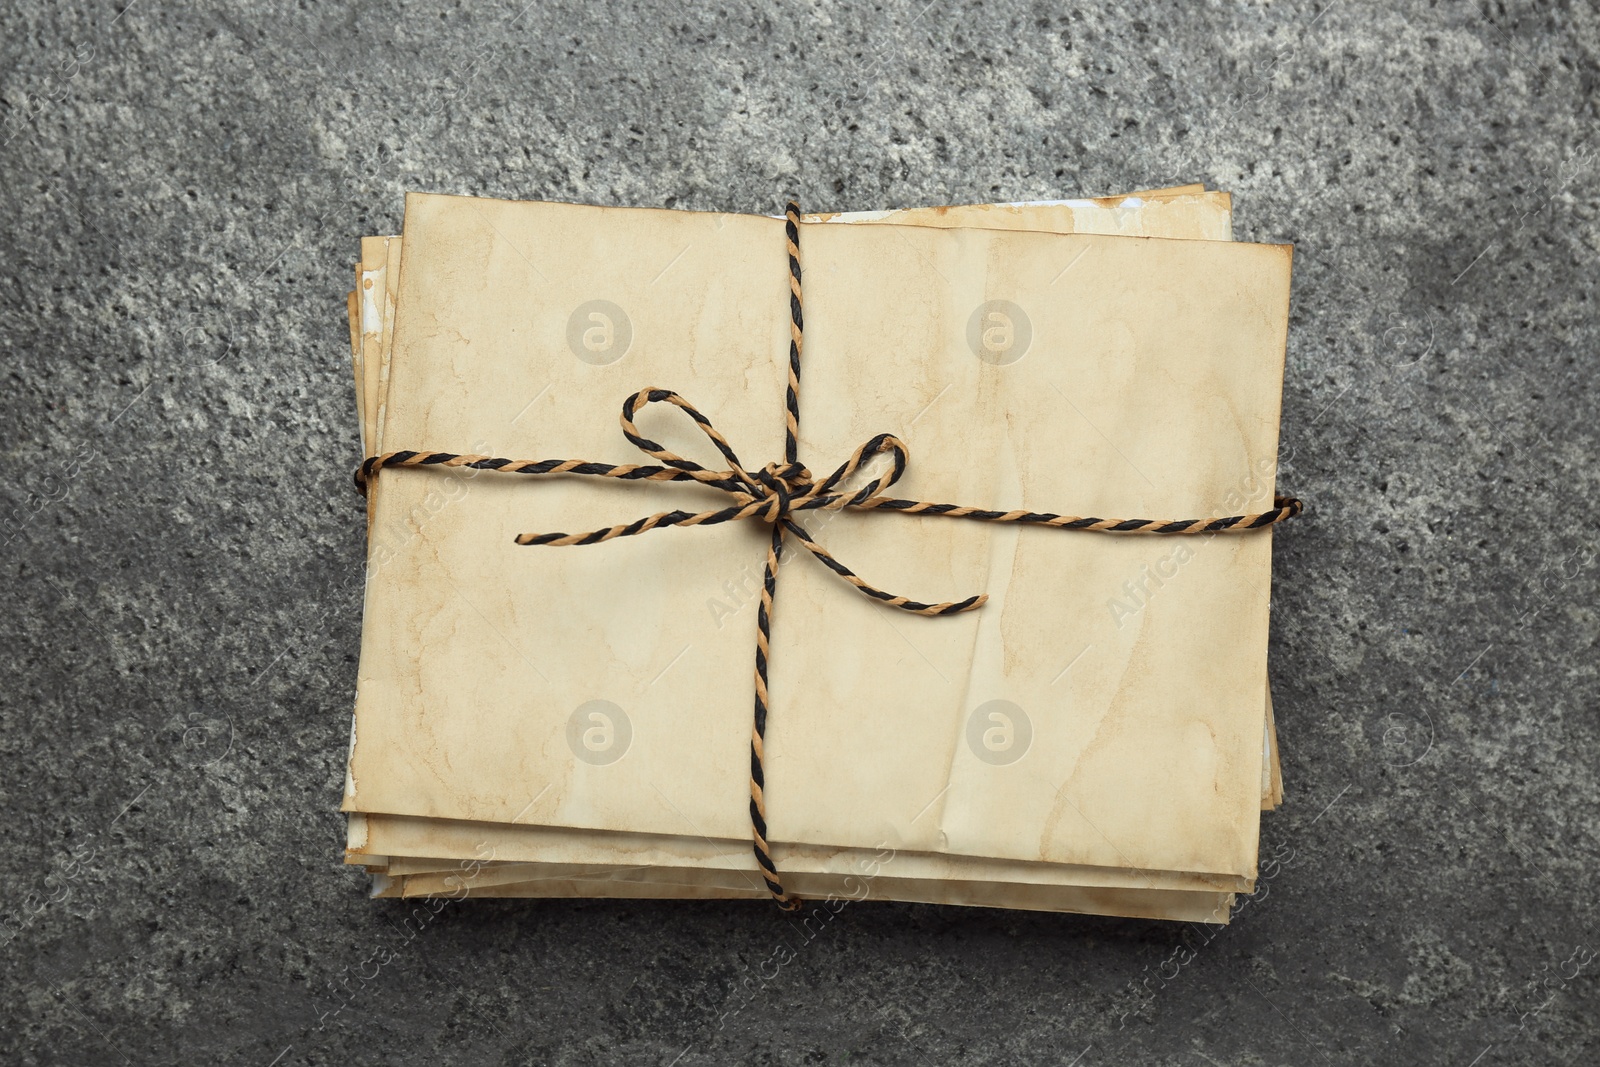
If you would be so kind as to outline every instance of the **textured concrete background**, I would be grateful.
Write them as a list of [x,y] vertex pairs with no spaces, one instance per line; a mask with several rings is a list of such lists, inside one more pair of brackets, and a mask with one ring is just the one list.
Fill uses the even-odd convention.
[[[1522,1064],[1600,1063],[1597,529],[1596,260],[1600,248],[1599,17],[1583,4],[1192,3],[1051,5],[910,0],[870,5],[372,4],[345,11],[294,3],[33,2],[0,8],[0,345],[4,346],[0,681],[3,817],[0,821],[0,1059],[7,1063],[631,1063]],[[772,212],[791,191],[816,210],[1056,197],[1197,180],[1235,192],[1237,237],[1297,245],[1281,477],[1312,509],[1278,539],[1272,664],[1285,759],[1287,805],[1264,821],[1264,886],[1222,933],[1140,922],[895,905],[855,906],[808,943],[763,905],[488,902],[449,905],[413,938],[340,862],[339,794],[358,639],[363,512],[347,481],[357,457],[343,300],[359,235],[397,231],[404,190]],[[799,957],[766,984],[751,976],[785,942]]]

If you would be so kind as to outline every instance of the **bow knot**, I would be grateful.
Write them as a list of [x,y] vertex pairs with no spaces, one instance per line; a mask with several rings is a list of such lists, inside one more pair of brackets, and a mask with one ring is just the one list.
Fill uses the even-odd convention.
[[[792,532],[799,532],[792,519],[797,512],[816,509],[832,510],[866,506],[905,474],[909,456],[904,444],[890,434],[877,434],[855,450],[837,469],[819,481],[803,463],[791,460],[772,462],[753,472],[745,468],[733,448],[705,415],[674,391],[648,387],[628,397],[623,403],[620,422],[626,440],[663,464],[665,468],[634,468],[628,476],[667,480],[693,480],[722,490],[734,498],[735,506],[708,513],[673,512],[588,535],[525,535],[517,540],[524,544],[576,544],[634,534],[661,525],[701,525],[753,518],[783,524]],[[688,415],[722,455],[729,468],[716,472],[682,456],[640,433],[634,419],[640,408],[655,403],[669,403]],[[891,468],[852,492],[840,487],[879,454],[891,458]],[[808,548],[815,552],[814,542],[804,539]]]
[[[574,473],[647,480],[693,481],[722,490],[735,500],[731,506],[706,512],[668,511],[627,523],[579,534],[555,533],[522,534],[514,539],[521,545],[590,545],[663,527],[710,525],[755,518],[774,524],[775,547],[784,533],[793,535],[807,551],[829,569],[868,596],[895,608],[924,615],[944,615],[973,610],[987,601],[986,595],[975,595],[956,602],[924,603],[883,591],[867,583],[818,544],[794,518],[801,511],[879,507],[940,515],[951,511],[947,506],[897,500],[880,495],[904,475],[909,457],[905,445],[891,434],[878,434],[860,446],[839,467],[819,482],[804,464],[791,460],[770,463],[753,472],[744,467],[732,447],[706,416],[676,392],[648,387],[628,397],[623,403],[620,422],[625,436],[633,445],[664,465],[660,467],[620,466],[563,461],[525,465],[506,462],[495,469],[534,473]],[[653,403],[668,403],[687,413],[729,464],[726,470],[711,470],[640,434],[634,418],[640,408]],[[840,488],[875,457],[888,455],[892,466],[854,491]],[[975,509],[958,509],[959,514],[973,514]]]

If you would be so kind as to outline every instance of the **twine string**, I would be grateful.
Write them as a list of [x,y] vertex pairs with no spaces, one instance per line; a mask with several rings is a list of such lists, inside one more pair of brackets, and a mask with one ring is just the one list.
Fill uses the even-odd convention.
[[[704,511],[665,510],[627,523],[579,533],[523,533],[513,539],[520,545],[590,545],[674,526],[702,526],[754,519],[771,525],[758,607],[750,781],[750,811],[755,857],[770,893],[784,911],[800,908],[800,899],[784,890],[767,838],[765,799],[764,748],[769,705],[767,684],[771,615],[786,534],[790,534],[827,568],[867,596],[890,607],[925,616],[946,616],[974,610],[988,602],[986,593],[956,601],[927,603],[887,592],[865,581],[813,539],[795,517],[811,510],[864,510],[1119,534],[1192,535],[1260,530],[1301,514],[1301,500],[1275,495],[1272,509],[1250,514],[1194,519],[1125,519],[1066,515],[1017,509],[1004,511],[896,498],[882,494],[902,478],[909,464],[909,451],[898,438],[882,432],[861,445],[835,470],[819,482],[798,458],[799,398],[803,327],[798,204],[788,203],[785,218],[791,317],[783,460],[752,471],[745,468],[727,440],[704,414],[673,390],[644,388],[623,401],[620,423],[626,439],[660,465],[611,464],[572,460],[518,460],[483,455],[401,450],[367,458],[355,473],[356,486],[364,495],[381,470],[396,468],[462,468],[537,476],[570,475],[638,481],[693,482],[719,489],[733,499],[728,507]],[[640,434],[634,419],[641,407],[662,402],[683,410],[713,444],[729,468],[713,471]],[[891,468],[852,492],[843,485],[878,456],[888,456]]]

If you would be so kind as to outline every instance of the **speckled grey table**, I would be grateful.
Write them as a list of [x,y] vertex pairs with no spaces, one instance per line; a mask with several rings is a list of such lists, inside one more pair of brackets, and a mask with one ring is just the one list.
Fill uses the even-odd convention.
[[[671,1063],[1458,1064],[1600,1063],[1600,949],[1596,523],[1600,18],[1586,5],[1312,4],[803,4],[368,4],[346,11],[290,3],[34,2],[0,9],[0,344],[3,348],[0,597],[0,907],[0,1061],[23,1064]],[[1263,887],[1226,930],[923,906],[857,905],[810,938],[760,905],[479,902],[451,904],[418,928],[340,865],[338,803],[358,640],[363,519],[348,478],[356,453],[343,301],[358,236],[397,230],[405,189],[771,212],[790,191],[818,210],[1042,198],[1191,180],[1233,191],[1237,236],[1297,245],[1281,477],[1312,509],[1278,539],[1272,664],[1288,786],[1285,808],[1265,819]],[[785,944],[797,958],[769,979],[762,962]]]

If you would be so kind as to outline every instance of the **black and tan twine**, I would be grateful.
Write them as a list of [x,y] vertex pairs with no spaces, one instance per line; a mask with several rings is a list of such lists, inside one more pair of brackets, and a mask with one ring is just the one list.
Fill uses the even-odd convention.
[[[706,416],[676,392],[648,387],[628,397],[622,405],[621,426],[628,441],[663,465],[621,465],[571,460],[516,460],[492,456],[403,449],[368,458],[356,471],[355,483],[363,494],[382,469],[430,467],[476,469],[528,475],[578,475],[636,481],[695,482],[720,489],[734,499],[730,506],[706,512],[664,511],[628,523],[580,533],[525,533],[514,538],[518,545],[589,545],[665,527],[708,525],[750,519],[771,523],[757,621],[750,779],[750,813],[755,856],[772,898],[787,911],[799,907],[800,900],[784,890],[769,844],[765,800],[764,749],[769,705],[767,676],[771,617],[785,533],[793,535],[820,562],[864,594],[891,607],[925,616],[953,615],[982,607],[988,598],[984,593],[953,602],[923,603],[876,588],[841,563],[811,537],[793,516],[809,510],[879,510],[911,515],[959,518],[1105,533],[1191,535],[1263,529],[1302,513],[1300,500],[1276,495],[1273,508],[1253,514],[1191,519],[1116,519],[1015,510],[1003,511],[895,498],[881,495],[904,475],[909,459],[905,444],[890,434],[880,434],[867,441],[833,472],[818,482],[798,459],[799,386],[804,335],[798,205],[790,202],[785,217],[791,316],[788,378],[786,391],[784,460],[752,472],[743,467],[732,447]],[[730,468],[714,472],[639,434],[634,418],[641,406],[666,402],[684,411],[710,440]],[[839,488],[875,457],[889,456],[891,468],[852,493]]]

